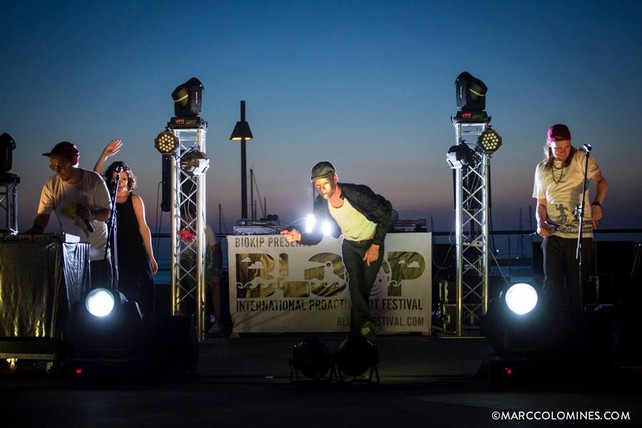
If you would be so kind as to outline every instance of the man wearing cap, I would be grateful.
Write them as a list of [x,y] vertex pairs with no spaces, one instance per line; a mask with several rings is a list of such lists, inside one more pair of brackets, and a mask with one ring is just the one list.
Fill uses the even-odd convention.
[[42,189],[37,213],[32,227],[24,233],[42,233],[48,225],[51,213],[55,211],[59,226],[59,231],[78,236],[81,242],[90,242],[91,275],[92,287],[103,286],[111,286],[112,271],[109,254],[105,252],[108,233],[106,224],[111,212],[111,199],[106,185],[101,176],[93,171],[80,168],[78,164],[80,155],[77,146],[69,142],[60,142],[50,151],[42,155],[49,158],[49,167],[56,173],[47,180]]
[[[342,249],[342,259],[346,269],[351,299],[350,334],[351,338],[364,337],[374,342],[376,337],[374,324],[369,307],[369,296],[382,262],[384,253],[384,240],[392,219],[392,205],[383,197],[374,193],[368,186],[346,183],[339,183],[335,168],[329,161],[323,161],[316,164],[311,170],[311,179],[318,194],[314,202],[314,213],[318,224],[328,221],[332,226],[332,235],[337,238],[343,234]],[[302,233],[295,229],[281,231],[289,242],[299,242],[305,245],[314,245],[321,241],[323,234],[320,230],[309,233]]]
[[[571,133],[566,125],[556,124],[549,128],[547,141],[544,147],[545,159],[538,164],[535,174],[533,196],[537,201],[536,215],[537,223],[537,233],[544,238],[542,243],[544,275],[544,293],[563,320],[573,319],[584,310],[580,285],[585,284],[592,267],[592,245],[593,229],[597,228],[603,216],[602,206],[607,192],[607,183],[594,159],[585,151],[580,151],[571,145]],[[577,243],[580,220],[578,214],[582,196],[586,168],[587,191],[584,197],[584,207],[582,231],[582,281],[580,282],[579,262],[576,258]],[[589,198],[589,182],[595,183],[596,190],[593,199]]]

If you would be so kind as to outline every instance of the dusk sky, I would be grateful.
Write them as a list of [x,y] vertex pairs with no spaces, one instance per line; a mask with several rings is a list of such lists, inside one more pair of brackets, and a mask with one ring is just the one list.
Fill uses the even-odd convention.
[[547,127],[557,122],[569,125],[576,148],[588,143],[609,184],[602,228],[642,227],[642,196],[640,103],[642,99],[642,5],[640,1],[188,1],[2,1],[0,51],[0,133],[8,132],[16,141],[11,172],[19,176],[19,229],[31,227],[43,183],[52,174],[42,154],[64,139],[79,145],[82,166],[91,169],[106,143],[118,137],[126,144],[115,160],[126,160],[136,173],[151,229],[155,231],[162,160],[152,141],[173,115],[172,89],[194,76],[205,85],[201,117],[208,122],[207,149],[211,167],[207,173],[207,220],[218,232],[218,208],[221,204],[228,232],[241,216],[240,144],[229,141],[243,99],[254,139],[247,143],[248,174],[252,167],[258,184],[255,194],[267,200],[267,214],[278,214],[284,225],[311,211],[310,167],[320,160],[331,160],[337,168],[340,181],[362,183],[390,199],[402,219],[433,218],[435,230],[448,231],[454,227],[452,173],[446,161],[446,150],[456,142],[451,118],[457,111],[454,79],[466,70],[488,85],[486,109],[504,144],[491,158],[493,228],[517,230],[521,207],[525,229],[535,204],[531,196],[535,166],[542,158]]

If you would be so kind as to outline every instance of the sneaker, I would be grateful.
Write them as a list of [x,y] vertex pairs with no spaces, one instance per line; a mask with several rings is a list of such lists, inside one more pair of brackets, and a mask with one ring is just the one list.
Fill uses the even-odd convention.
[[376,333],[374,324],[371,322],[366,322],[364,324],[360,330],[361,335],[373,343],[373,344],[376,343]]
[[208,331],[208,334],[218,336],[224,335],[225,334],[225,330],[224,327],[216,323],[214,323]]

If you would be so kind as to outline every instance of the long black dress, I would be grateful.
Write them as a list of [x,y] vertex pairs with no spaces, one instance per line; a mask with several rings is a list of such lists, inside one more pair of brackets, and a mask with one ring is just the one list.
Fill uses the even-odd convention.
[[119,278],[118,289],[131,301],[137,301],[143,314],[153,314],[154,290],[154,281],[152,269],[145,249],[144,242],[139,230],[139,225],[135,214],[131,192],[124,203],[117,203],[117,232],[118,268]]

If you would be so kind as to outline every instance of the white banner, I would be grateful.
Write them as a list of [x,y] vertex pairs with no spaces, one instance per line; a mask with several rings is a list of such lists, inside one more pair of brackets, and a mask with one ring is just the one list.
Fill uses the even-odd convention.
[[[229,235],[228,242],[229,284],[230,308],[234,333],[327,332],[347,332],[349,328],[350,297],[341,256],[341,239],[326,237],[318,245],[308,246],[288,243],[281,235]],[[431,326],[432,266],[431,233],[393,233],[386,236],[384,260],[370,297],[370,307],[380,334],[418,332],[429,334]]]

